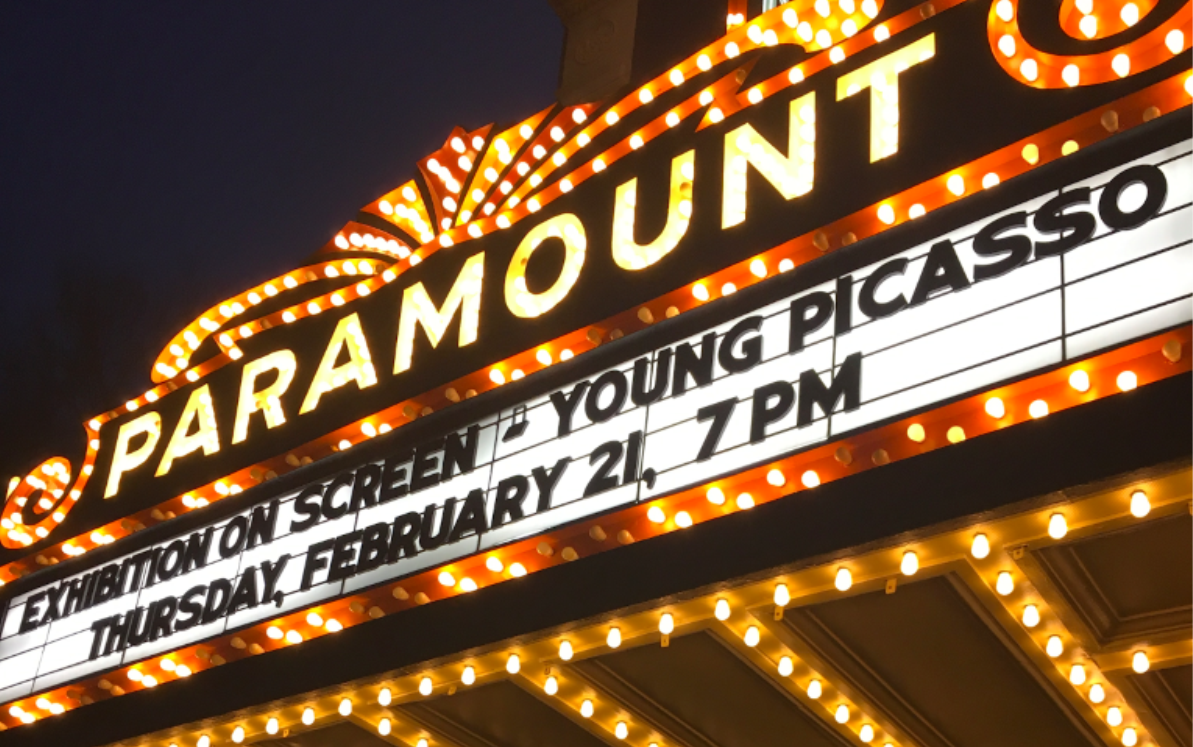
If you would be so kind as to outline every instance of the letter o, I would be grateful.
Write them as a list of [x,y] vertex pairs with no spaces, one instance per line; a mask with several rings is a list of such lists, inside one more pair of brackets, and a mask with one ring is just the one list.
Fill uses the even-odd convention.
[[[588,391],[585,406],[585,414],[591,422],[598,423],[606,421],[617,415],[625,404],[628,388],[628,383],[625,375],[622,371],[615,369],[605,373],[598,377]],[[612,387],[613,396],[607,406],[601,407],[599,402],[603,392],[607,387]]]
[[221,559],[232,557],[241,551],[246,543],[248,531],[247,519],[243,514],[232,518],[222,530],[219,542],[219,554]]
[[[1098,211],[1104,223],[1109,227],[1116,230],[1128,230],[1136,228],[1145,223],[1157,214],[1163,206],[1167,195],[1167,181],[1162,170],[1153,165],[1146,164],[1132,167],[1116,175],[1105,187],[1099,200]],[[1120,206],[1121,197],[1128,189],[1137,184],[1147,191],[1141,204],[1130,212],[1124,212]]]
[[[578,279],[585,260],[587,241],[584,227],[577,215],[566,213],[551,218],[532,229],[522,240],[510,262],[505,278],[505,297],[508,308],[519,318],[534,318],[542,315],[563,301]],[[536,294],[529,292],[525,278],[526,268],[533,253],[547,238],[558,238],[563,241],[566,254],[561,273],[552,286],[542,293]]]

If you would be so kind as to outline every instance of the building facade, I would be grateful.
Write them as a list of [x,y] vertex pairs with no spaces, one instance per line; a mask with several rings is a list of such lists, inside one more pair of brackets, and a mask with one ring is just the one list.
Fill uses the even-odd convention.
[[1193,741],[1190,340],[1193,302],[1190,4],[1181,0],[930,0],[588,0],[551,0],[567,28],[557,100],[523,121],[459,129],[296,269],[221,301],[180,330],[157,358],[145,394],[87,420],[82,457],[51,459],[9,484],[0,532],[0,745],[531,747],[544,744],[721,747],[774,744],[939,747],[992,744],[1188,747]]

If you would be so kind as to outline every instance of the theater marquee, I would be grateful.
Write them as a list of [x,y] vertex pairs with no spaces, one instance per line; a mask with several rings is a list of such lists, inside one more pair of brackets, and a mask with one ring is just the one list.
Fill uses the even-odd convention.
[[[156,362],[152,390],[87,422],[88,447],[78,469],[56,457],[11,485],[3,514],[1,579],[9,585],[0,634],[0,701],[14,701],[214,639],[277,621],[381,585],[431,572],[453,594],[479,588],[457,565],[473,557],[506,579],[528,571],[498,552],[556,531],[604,532],[594,521],[638,506],[652,518],[666,500],[695,490],[748,509],[754,499],[719,495],[718,481],[792,459],[923,412],[951,405],[1186,325],[1193,319],[1193,141],[1189,141],[1188,10],[1145,19],[1130,42],[1087,56],[1038,53],[1019,27],[1019,4],[943,1],[888,14],[872,0],[819,14],[810,3],[788,3],[737,29],[619,102],[550,109],[510,128],[455,132],[443,149],[420,163],[420,176],[371,204],[306,265],[221,302],[177,334]],[[775,487],[814,489],[825,477],[812,468],[768,478]],[[414,604],[432,600],[398,586],[393,599]],[[995,396],[984,405],[990,418],[1003,419],[1006,405]],[[1023,115],[992,123],[991,113],[1013,109]],[[693,522],[684,510],[667,520]]]

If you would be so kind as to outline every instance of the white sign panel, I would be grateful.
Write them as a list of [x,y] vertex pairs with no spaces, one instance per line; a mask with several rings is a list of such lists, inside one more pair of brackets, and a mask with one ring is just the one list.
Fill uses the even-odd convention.
[[311,485],[201,529],[11,599],[0,635],[0,701],[20,697],[506,544],[571,522],[689,487],[934,404],[1193,320],[1193,221],[1193,158],[1187,141],[1005,211],[646,355],[491,416],[467,428]]

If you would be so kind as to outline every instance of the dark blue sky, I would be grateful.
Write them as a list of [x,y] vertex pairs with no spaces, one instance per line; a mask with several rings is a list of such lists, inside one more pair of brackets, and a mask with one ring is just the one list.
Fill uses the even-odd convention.
[[552,102],[563,28],[545,0],[443,0],[421,4],[410,0],[137,2],[40,0],[0,4],[0,247],[5,285],[0,306],[0,476],[22,474],[48,455],[82,456],[82,421],[147,389],[152,359],[172,333],[212,303],[290,268],[318,247],[365,203],[411,176],[415,161],[441,145],[452,127],[514,122]]

